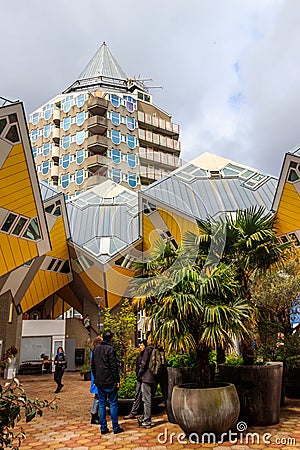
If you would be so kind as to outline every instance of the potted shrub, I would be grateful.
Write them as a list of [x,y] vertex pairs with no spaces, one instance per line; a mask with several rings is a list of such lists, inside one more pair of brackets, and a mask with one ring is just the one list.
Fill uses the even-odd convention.
[[[196,356],[196,383],[174,387],[171,402],[174,418],[186,434],[209,432],[225,432],[236,425],[239,412],[239,401],[235,387],[228,383],[212,385],[210,378],[209,355],[212,348],[216,348],[218,344],[226,347],[233,343],[233,336],[247,335],[248,331],[243,322],[252,319],[253,308],[239,296],[239,289],[234,277],[233,267],[222,264],[218,266],[210,265],[203,267],[208,253],[200,247],[194,253],[195,259],[191,260],[191,251],[186,252],[184,247],[174,252],[169,243],[163,246],[157,243],[159,254],[150,262],[138,265],[139,273],[131,282],[135,293],[135,303],[145,311],[152,330],[151,336],[153,340],[163,345],[168,354],[194,351]],[[207,415],[207,392],[212,401],[210,405],[210,413]],[[189,408],[182,408],[182,404],[188,404]]]
[[91,365],[87,363],[83,365],[80,371],[80,373],[83,377],[84,381],[91,381]]
[[[283,259],[283,253],[289,244],[280,244],[277,239],[275,228],[275,218],[262,208],[250,208],[223,217],[217,220],[210,218],[198,221],[199,235],[187,233],[181,248],[176,251],[172,250],[171,244],[157,244],[157,251],[152,260],[137,265],[137,275],[132,281],[133,294],[137,305],[147,313],[154,338],[171,351],[181,350],[186,351],[195,350],[197,358],[197,389],[210,388],[209,355],[210,350],[220,348],[224,350],[237,339],[242,340],[244,344],[244,360],[253,361],[251,344],[255,322],[255,307],[251,301],[250,282],[251,276],[259,271],[265,271],[273,264]],[[174,388],[172,396],[173,413],[176,420],[185,431],[191,433],[189,423],[193,422],[194,432],[213,431],[221,432],[218,422],[221,418],[223,432],[233,427],[239,410],[238,401],[234,407],[236,412],[232,413],[232,394],[227,395],[228,411],[214,411],[215,423],[209,421],[205,422],[209,415],[204,407],[201,415],[200,403],[195,401],[195,395],[202,395],[192,389],[190,393],[184,390],[184,396],[190,395],[188,413],[178,402],[178,410],[174,409],[174,393],[180,399],[179,387]],[[211,390],[210,396],[216,396],[214,404],[222,403],[220,399],[221,391],[219,387]],[[195,420],[200,423],[203,417],[203,425],[196,426]],[[197,407],[191,411],[191,404]]]

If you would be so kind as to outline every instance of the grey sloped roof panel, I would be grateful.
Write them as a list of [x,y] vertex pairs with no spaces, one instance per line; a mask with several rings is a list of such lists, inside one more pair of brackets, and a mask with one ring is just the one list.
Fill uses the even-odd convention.
[[117,61],[113,56],[108,47],[106,43],[104,42],[97,51],[89,62],[85,68],[81,73],[78,78],[79,80],[102,76],[105,77],[117,79],[126,80],[127,76]]
[[[99,187],[89,190],[89,194],[95,193],[98,188],[99,204],[91,204],[86,193],[83,193],[73,200],[67,202],[67,211],[70,225],[71,237],[72,242],[78,246],[89,252],[102,263],[107,261],[122,250],[131,245],[141,237],[139,235],[138,214],[134,218],[130,212],[133,206],[137,206],[138,202],[138,198],[137,194],[119,186],[114,188],[113,183],[109,182],[107,186],[113,189],[104,189],[105,194],[102,197],[99,193]],[[130,204],[126,199],[130,195]],[[104,204],[106,200],[108,204]]]
[[61,194],[61,191],[58,190],[52,186],[50,186],[46,183],[42,181],[39,181],[42,199],[43,201],[47,201]]
[[256,205],[263,205],[267,210],[271,210],[273,199],[277,185],[277,178],[270,177],[255,189],[250,189],[244,186],[244,181],[239,178],[200,178],[196,179],[192,182],[186,182],[174,174],[167,177],[154,185],[150,185],[144,192],[151,197],[168,205],[176,210],[180,211],[192,217],[200,218],[204,219],[208,216],[214,216],[221,212],[228,211],[234,211]]

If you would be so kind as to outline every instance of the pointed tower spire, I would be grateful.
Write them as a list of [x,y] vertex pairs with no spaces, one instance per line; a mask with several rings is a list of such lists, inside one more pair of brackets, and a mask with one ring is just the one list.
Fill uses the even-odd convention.
[[78,78],[78,80],[102,76],[115,79],[126,80],[127,76],[117,61],[112,54],[105,42],[102,43],[102,44],[85,68],[81,73]]

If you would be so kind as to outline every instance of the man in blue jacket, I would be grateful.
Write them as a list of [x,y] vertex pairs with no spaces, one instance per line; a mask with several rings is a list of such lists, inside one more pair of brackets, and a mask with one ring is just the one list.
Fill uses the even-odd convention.
[[108,398],[110,408],[110,412],[113,430],[115,434],[125,431],[118,425],[118,390],[120,386],[120,382],[117,359],[112,343],[111,343],[113,335],[112,331],[105,331],[103,334],[103,340],[100,345],[96,346],[93,352],[92,359],[92,370],[94,377],[94,381],[98,391],[100,419],[100,426],[101,434],[105,434],[109,433],[106,417],[106,403]]

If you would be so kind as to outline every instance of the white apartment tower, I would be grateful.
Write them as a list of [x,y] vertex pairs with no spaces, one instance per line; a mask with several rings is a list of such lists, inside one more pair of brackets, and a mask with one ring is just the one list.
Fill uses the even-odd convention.
[[180,165],[179,125],[173,123],[170,115],[152,103],[152,96],[144,82],[135,78],[128,78],[104,42],[75,82],[62,93],[53,98],[29,115],[29,130],[33,153],[39,178],[49,184],[55,186],[65,193],[66,197],[70,198],[108,178],[135,190],[163,177]]

